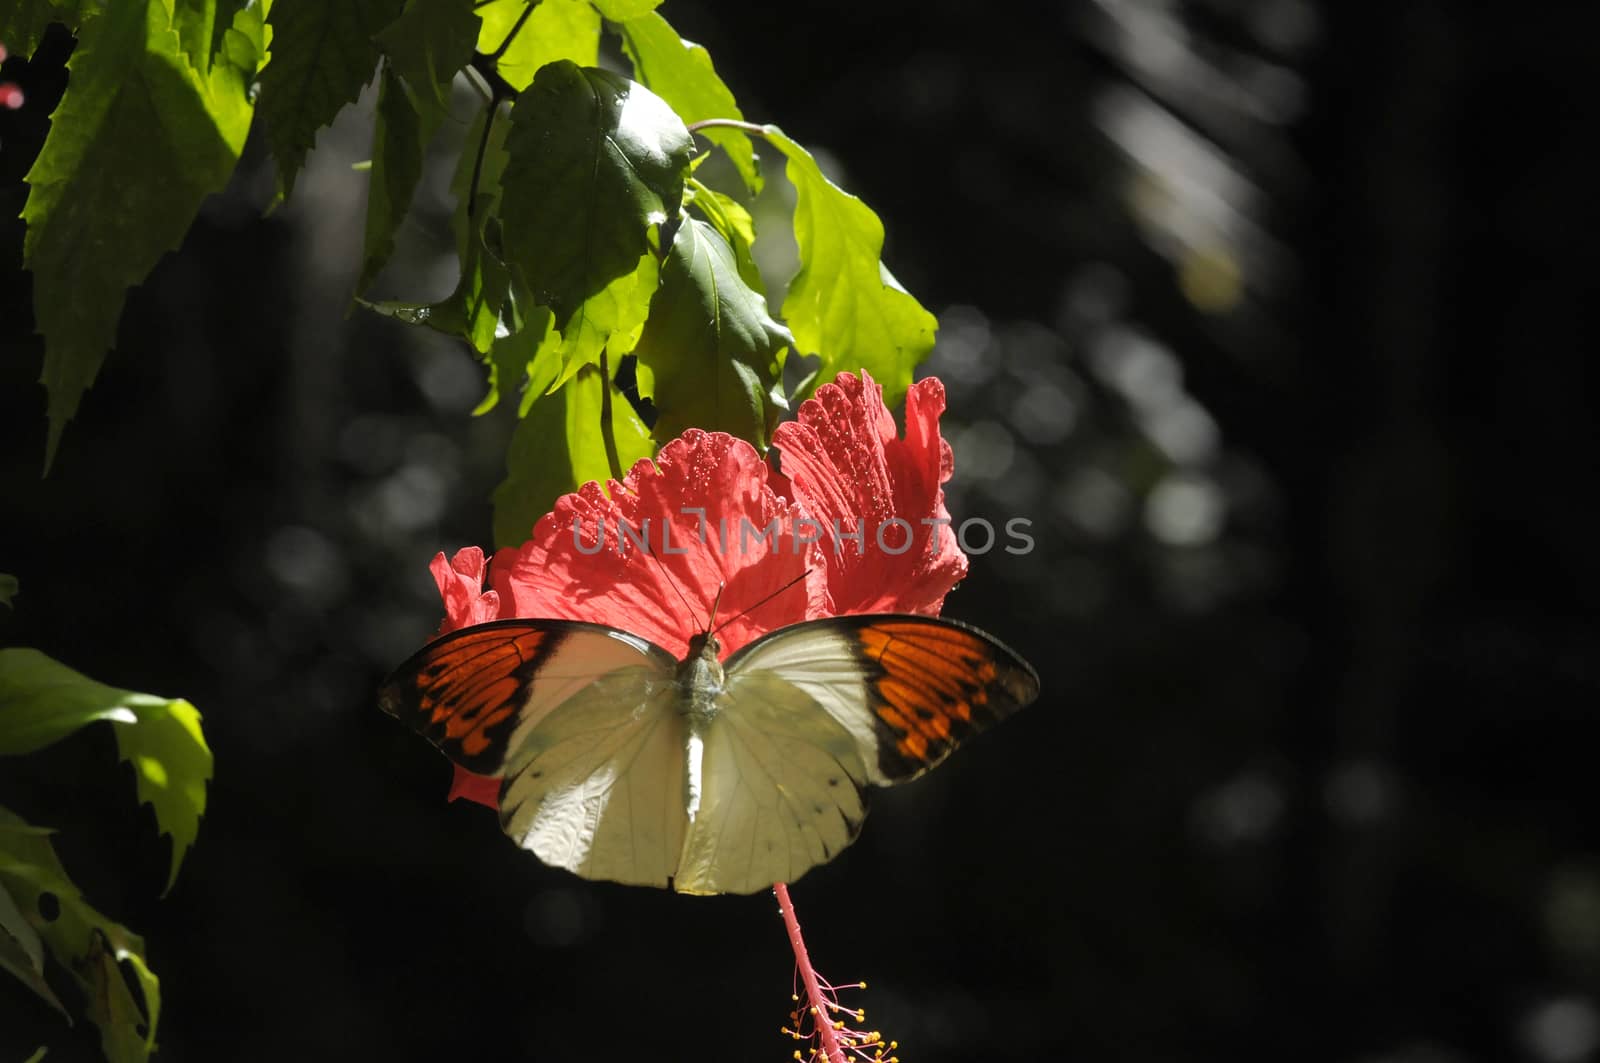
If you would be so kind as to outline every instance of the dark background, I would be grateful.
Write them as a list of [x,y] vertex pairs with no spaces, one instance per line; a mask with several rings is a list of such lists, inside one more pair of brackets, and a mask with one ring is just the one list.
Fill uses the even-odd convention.
[[[1585,1061],[1600,1047],[1600,833],[1592,816],[1600,684],[1593,366],[1597,197],[1593,39],[1561,5],[1325,4],[1278,0],[699,5],[671,0],[664,13],[709,49],[747,112],[819,147],[887,223],[889,264],[944,324],[929,371],[949,386],[955,516],[1034,520],[1035,553],[980,557],[946,612],[996,632],[1040,667],[1042,701],[919,783],[880,796],[860,842],[793,890],[819,968],[836,981],[867,980],[868,1024],[900,1040],[905,1060]],[[45,421],[19,221],[0,220],[0,566],[22,580],[0,642],[36,646],[106,683],[188,697],[201,708],[218,767],[204,826],[171,897],[158,901],[167,854],[105,727],[0,767],[0,804],[61,830],[57,846],[95,904],[144,934],[163,985],[162,1060],[784,1059],[791,962],[772,898],[686,898],[574,880],[510,846],[485,808],[443,802],[447,763],[373,707],[375,683],[435,627],[441,610],[424,566],[436,550],[485,543],[509,423],[502,412],[473,420],[481,372],[458,346],[346,307],[359,255],[367,117],[347,111],[285,209],[262,220],[272,174],[255,138],[234,184],[128,302],[118,345],[41,481]],[[13,219],[63,76],[64,37],[4,69],[31,94],[24,110],[0,114],[0,218]],[[0,1063],[49,1043],[52,1061],[93,1058],[94,1034],[0,984]],[[442,178],[427,188],[388,285],[414,295],[449,289]]]

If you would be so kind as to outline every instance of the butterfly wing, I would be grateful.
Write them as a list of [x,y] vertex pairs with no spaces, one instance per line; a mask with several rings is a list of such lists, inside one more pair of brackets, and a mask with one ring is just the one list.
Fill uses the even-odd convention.
[[503,776],[500,805],[502,828],[544,862],[584,877],[666,887],[675,871],[687,827],[685,750],[686,726],[676,707],[675,660],[669,653],[636,636],[598,625],[552,620],[509,620],[465,628],[433,642],[395,671],[380,691],[380,705],[471,771]]
[[775,881],[789,881],[830,858],[853,839],[865,814],[864,787],[900,783],[931,769],[961,742],[1032,701],[1038,695],[1038,675],[1018,655],[980,630],[946,620],[900,615],[864,615],[824,619],[783,628],[743,648],[727,662],[719,711],[704,725],[701,805],[689,829],[676,887],[691,892],[754,892]]

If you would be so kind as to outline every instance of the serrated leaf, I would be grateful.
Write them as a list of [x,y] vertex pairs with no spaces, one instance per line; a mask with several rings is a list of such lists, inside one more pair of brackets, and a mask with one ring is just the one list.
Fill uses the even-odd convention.
[[395,235],[406,214],[421,176],[427,143],[443,116],[431,108],[420,114],[397,74],[386,66],[381,76],[374,128],[362,265],[355,290],[365,291],[392,255],[395,245]]
[[593,0],[595,6],[609,21],[622,22],[639,18],[660,6],[661,0]]
[[275,0],[267,19],[272,32],[272,58],[261,74],[260,106],[267,125],[267,139],[277,164],[280,195],[287,198],[320,129],[331,123],[343,107],[357,99],[363,87],[374,77],[380,51],[376,35],[400,16],[403,0],[340,0]]
[[925,358],[933,346],[937,320],[897,283],[881,261],[883,226],[875,214],[863,203],[824,177],[811,154],[772,125],[766,127],[768,139],[788,157],[786,173],[798,192],[793,224],[801,266],[789,286],[781,311],[802,353],[819,355],[822,363],[820,379],[831,380],[838,372],[868,370],[883,387],[885,402],[894,408],[910,385],[913,368]]
[[[600,14],[585,0],[540,0],[496,63],[497,72],[514,88],[522,91],[532,82],[538,70],[547,63],[559,60],[569,60],[581,66],[595,66],[598,62],[598,49],[601,25]],[[528,8],[528,0],[493,0],[479,10],[483,20],[476,50],[492,56],[507,39]]]
[[764,293],[764,284],[752,250],[755,237],[754,221],[748,210],[735,200],[691,178],[688,183],[694,194],[691,206],[712,224],[733,249],[740,276],[752,290]]
[[244,72],[231,61],[216,62],[206,74],[193,68],[172,25],[172,11],[163,0],[124,0],[83,26],[79,47],[69,62],[69,83],[45,143],[26,179],[31,187],[26,209],[25,265],[34,273],[35,325],[45,338],[44,382],[48,390],[50,429],[46,465],[52,462],[62,432],[111,348],[127,288],[143,279],[165,251],[177,247],[205,196],[222,188],[232,171],[250,124],[251,106],[244,90]]
[[427,146],[449,112],[449,94],[455,74],[470,61],[479,25],[468,0],[410,0],[399,17],[380,32],[377,40],[388,58],[382,72],[375,120],[362,268],[357,283],[357,292],[366,290],[393,253],[396,233],[403,221],[421,179]]
[[378,42],[392,69],[414,95],[417,108],[425,112],[431,105],[441,119],[448,112],[452,85],[455,77],[471,60],[480,29],[480,17],[473,9],[472,0],[409,0],[401,14],[378,34]]
[[[668,103],[686,124],[713,118],[744,120],[732,93],[717,74],[707,49],[680,37],[659,13],[651,12],[622,23],[623,45],[639,80]],[[759,192],[762,186],[749,136],[736,128],[714,127],[701,130],[701,134],[724,149],[751,193]]]
[[10,574],[0,573],[0,603],[10,607],[19,591],[19,583],[16,577]]
[[246,0],[173,0],[173,28],[179,34],[180,45],[194,69],[206,76],[211,71],[214,57],[223,57],[224,38],[234,19],[246,7]]
[[44,977],[44,946],[37,932],[24,916],[4,885],[0,883],[0,967],[11,972],[20,982],[70,1020],[69,1015]]
[[58,22],[74,33],[87,21],[98,12],[98,6],[91,0],[0,0],[0,40],[12,54],[30,58],[36,50],[50,24]]
[[635,271],[648,248],[648,228],[679,217],[684,175],[693,144],[682,122],[661,99],[642,86],[605,71],[561,61],[545,65],[515,104],[506,144],[510,159],[502,178],[501,218],[508,266],[521,277],[536,304],[550,307],[558,322],[568,322],[577,308],[617,279]]
[[533,404],[554,386],[561,367],[561,335],[553,327],[553,318],[547,308],[537,307],[521,328],[496,338],[489,353],[491,390],[476,412],[486,412],[501,395],[518,401],[518,417],[526,417]]
[[[510,275],[500,255],[493,248],[499,244],[498,225],[495,215],[499,194],[499,175],[505,164],[504,138],[508,122],[503,116],[492,123],[483,155],[475,212],[469,214],[468,199],[477,151],[489,109],[481,111],[468,131],[452,185],[458,201],[452,220],[461,265],[457,286],[449,297],[436,303],[422,304],[403,301],[359,302],[371,310],[415,325],[424,325],[451,336],[465,339],[482,355],[487,354],[498,336],[514,330],[515,320],[502,321],[502,315],[515,319],[515,308],[510,303]],[[493,408],[489,399],[481,409]]]
[[115,728],[120,753],[134,768],[137,793],[141,803],[151,804],[160,831],[171,836],[173,852],[168,880],[163,893],[172,889],[185,854],[195,841],[206,804],[208,783],[211,778],[213,759],[201,729],[199,712],[188,702],[180,699],[140,708],[137,726]]
[[195,838],[206,801],[206,783],[211,778],[212,760],[200,729],[198,712],[187,701],[125,691],[97,682],[39,652],[28,648],[0,649],[0,756],[28,753],[57,741],[88,724],[104,720],[118,725],[115,732],[121,755],[134,765],[139,799],[152,805],[160,832],[171,835],[173,850],[167,889],[175,879],[183,857]]
[[598,365],[602,349],[618,357],[632,349],[645,323],[659,279],[659,268],[653,252],[648,250],[639,259],[633,271],[615,279],[594,295],[584,301],[572,314],[561,331],[560,361],[562,366],[556,384],[566,383],[583,365]]
[[[648,430],[621,392],[594,367],[586,366],[564,388],[539,400],[515,429],[507,459],[508,475],[493,495],[495,537],[498,544],[513,546],[527,540],[536,521],[552,508],[555,499],[593,479],[604,483],[618,470],[625,474],[634,462],[655,452]],[[604,411],[609,405],[609,428],[604,423]]]
[[650,394],[660,414],[653,432],[658,439],[671,438],[692,427],[728,432],[765,449],[771,430],[786,407],[781,387],[783,354],[793,341],[787,330],[770,317],[764,297],[742,281],[732,248],[710,224],[692,219],[679,228],[662,269],[662,278],[634,354],[648,375]]
[[502,315],[508,312],[510,278],[503,263],[478,240],[469,246],[469,254],[456,288],[446,299],[428,305],[399,301],[357,301],[366,308],[412,325],[423,325],[450,336],[467,340],[480,355],[487,354],[497,337],[508,331],[509,325],[502,324]]
[[[159,981],[145,963],[143,939],[89,906],[71,880],[49,841],[49,831],[31,826],[4,808],[0,808],[0,886],[7,890],[44,945],[85,994],[87,1015],[101,1030],[102,1050],[112,1063],[144,1063],[154,1049],[161,1005]],[[130,992],[119,964],[128,962],[144,999],[143,1009]],[[53,894],[57,910],[47,919],[41,909],[41,895]]]

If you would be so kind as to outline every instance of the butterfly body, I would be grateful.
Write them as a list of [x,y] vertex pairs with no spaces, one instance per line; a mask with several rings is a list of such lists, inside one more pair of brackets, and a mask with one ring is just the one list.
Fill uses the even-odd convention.
[[548,863],[590,878],[669,887],[688,893],[755,892],[829,860],[857,835],[866,812],[866,788],[903,782],[933,767],[962,740],[1034,699],[1039,679],[1028,665],[989,635],[953,622],[910,615],[839,616],[781,628],[739,649],[724,662],[714,634],[697,635],[682,660],[635,635],[605,626],[558,620],[507,620],[463,629],[438,639],[396,670],[380,692],[380,704],[469,770],[501,776],[500,817],[505,833]]

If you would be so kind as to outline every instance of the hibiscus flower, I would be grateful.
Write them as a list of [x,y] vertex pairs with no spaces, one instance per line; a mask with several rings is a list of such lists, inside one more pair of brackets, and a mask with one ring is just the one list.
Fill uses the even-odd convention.
[[[682,658],[692,637],[704,631],[716,601],[723,657],[776,628],[819,617],[862,612],[911,612],[934,616],[968,567],[949,525],[941,485],[951,476],[952,452],[937,430],[945,393],[936,378],[918,382],[908,392],[905,439],[899,437],[878,385],[864,371],[822,386],[774,436],[783,473],[773,472],[751,445],[733,436],[690,429],[603,490],[596,481],[560,498],[521,546],[499,550],[489,562],[477,546],[434,558],[431,567],[447,611],[440,633],[493,620],[518,617],[581,620],[628,630]],[[500,780],[457,769],[450,795],[497,807]]]

